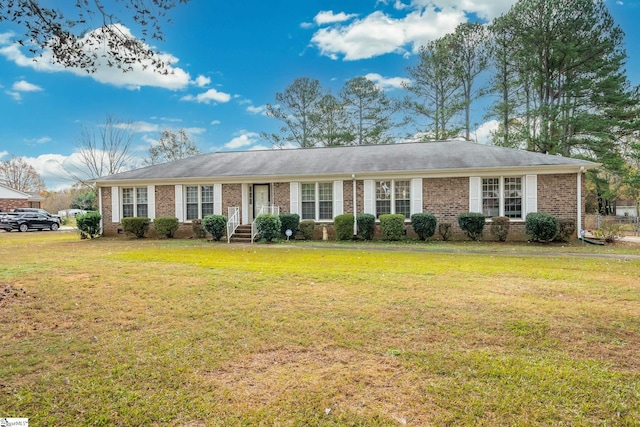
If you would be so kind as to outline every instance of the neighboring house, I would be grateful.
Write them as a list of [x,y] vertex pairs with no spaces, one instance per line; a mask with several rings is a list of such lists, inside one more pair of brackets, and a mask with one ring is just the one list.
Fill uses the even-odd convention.
[[121,218],[132,216],[171,216],[179,218],[181,235],[191,234],[191,221],[212,214],[229,215],[237,210],[240,223],[250,224],[263,207],[277,206],[280,212],[298,213],[301,218],[331,225],[335,216],[345,213],[370,213],[377,217],[386,213],[404,214],[408,222],[411,214],[424,212],[433,213],[440,222],[450,222],[458,232],[457,217],[462,212],[483,212],[487,217],[506,216],[511,219],[513,231],[523,236],[525,216],[531,212],[546,212],[561,218],[574,219],[579,230],[584,222],[584,170],[600,166],[588,161],[466,142],[447,141],[439,142],[234,152],[218,152],[138,169],[96,179],[105,236],[121,232]]
[[19,191],[4,185],[0,183],[0,212],[8,212],[13,209],[18,208],[41,208],[41,203],[45,200],[36,193]]

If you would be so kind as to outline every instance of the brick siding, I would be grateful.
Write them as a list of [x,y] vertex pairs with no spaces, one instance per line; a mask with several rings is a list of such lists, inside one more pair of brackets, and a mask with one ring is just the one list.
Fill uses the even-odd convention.
[[290,213],[290,182],[278,182],[273,184],[273,197],[272,204],[275,206],[279,206],[280,213]]
[[0,199],[0,212],[8,212],[13,209],[20,208],[25,208],[34,207],[39,208],[39,202],[37,206],[32,206],[27,199]]

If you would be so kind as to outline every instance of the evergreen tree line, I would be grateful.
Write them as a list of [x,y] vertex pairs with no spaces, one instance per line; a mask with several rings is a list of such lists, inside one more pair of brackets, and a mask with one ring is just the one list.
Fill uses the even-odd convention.
[[[472,108],[481,97],[488,106],[482,119],[498,121],[498,128],[492,135],[492,144],[569,157],[582,157],[602,163],[604,168],[590,176],[600,198],[611,199],[623,192],[633,198],[637,191],[640,148],[638,141],[638,87],[632,87],[626,76],[623,32],[615,23],[603,0],[519,0],[509,11],[489,24],[462,23],[453,32],[422,47],[419,52],[417,64],[407,68],[408,79],[403,85],[406,95],[401,99],[391,99],[373,82],[361,76],[347,82],[337,98],[323,90],[317,79],[297,78],[284,92],[276,94],[276,103],[267,105],[267,114],[284,123],[278,134],[262,135],[276,145],[319,146],[392,143],[397,140],[401,128],[411,130],[409,137],[425,141],[458,138],[473,140]],[[407,118],[398,121],[399,113]]]

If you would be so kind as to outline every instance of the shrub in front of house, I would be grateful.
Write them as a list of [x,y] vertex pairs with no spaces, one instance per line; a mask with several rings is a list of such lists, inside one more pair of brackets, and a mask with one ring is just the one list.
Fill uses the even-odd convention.
[[255,219],[255,223],[258,237],[261,239],[265,239],[268,242],[278,238],[281,232],[281,222],[279,216],[271,214],[261,214]]
[[205,232],[210,233],[215,241],[219,241],[226,232],[227,218],[223,215],[206,215],[202,220],[202,226]]
[[293,213],[282,213],[278,215],[281,222],[281,235],[286,237],[286,230],[292,230],[292,236],[296,236],[295,235],[299,228],[300,220],[300,215]]
[[575,234],[576,230],[576,225],[574,219],[558,219],[558,233],[554,240],[562,242],[566,242]]
[[416,233],[421,241],[431,237],[435,234],[437,221],[435,215],[428,213],[418,213],[411,215],[411,222],[413,229]]
[[371,214],[360,213],[356,216],[358,232],[358,236],[364,240],[372,240],[374,235],[375,229],[375,216]]
[[100,235],[100,227],[101,217],[100,213],[96,212],[86,212],[88,213],[76,215],[76,226],[80,233],[82,238],[88,237],[92,239]]
[[334,220],[334,224],[336,236],[338,240],[352,240],[354,235],[353,229],[354,229],[354,214],[343,214],[335,217]]
[[123,230],[127,235],[132,236],[137,238],[141,238],[145,235],[149,228],[150,224],[150,219],[147,217],[126,217],[121,220]]
[[525,223],[525,231],[532,241],[544,242],[545,243],[554,239],[557,235],[559,231],[558,219],[553,215],[541,212],[536,213],[530,213],[526,216]]
[[462,230],[466,232],[466,234],[470,239],[475,241],[482,237],[485,224],[485,217],[482,213],[470,212],[466,212],[468,213],[463,213],[458,216],[458,224]]
[[385,214],[380,216],[380,226],[382,234],[386,240],[400,240],[404,234],[404,226],[405,216],[400,214]]
[[206,236],[206,232],[203,227],[202,224],[202,220],[200,219],[193,219],[192,222],[192,230],[196,238],[205,238]]
[[299,223],[299,229],[302,236],[305,240],[313,240],[314,231],[315,227],[315,221],[311,220],[304,220]]
[[447,241],[451,238],[453,233],[452,228],[452,224],[447,222],[441,222],[443,223],[439,223],[437,229],[438,229],[438,233],[441,238],[443,241]]
[[154,219],[153,224],[154,228],[158,234],[158,235],[167,237],[168,238],[173,238],[174,234],[178,230],[179,224],[178,218],[174,217],[158,217]]
[[510,222],[509,217],[499,216],[497,217],[493,217],[490,227],[490,232],[498,241],[502,242],[506,241],[509,232],[510,226]]

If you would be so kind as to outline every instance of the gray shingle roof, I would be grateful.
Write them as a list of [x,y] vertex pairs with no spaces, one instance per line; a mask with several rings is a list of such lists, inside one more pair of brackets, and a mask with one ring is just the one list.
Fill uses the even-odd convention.
[[163,164],[150,166],[96,179],[97,182],[129,180],[171,180],[187,178],[233,178],[271,176],[294,176],[352,174],[395,172],[420,172],[475,169],[542,167],[598,167],[597,163],[587,161],[520,150],[459,141],[360,146],[348,146],[300,149],[222,152],[201,155]]

